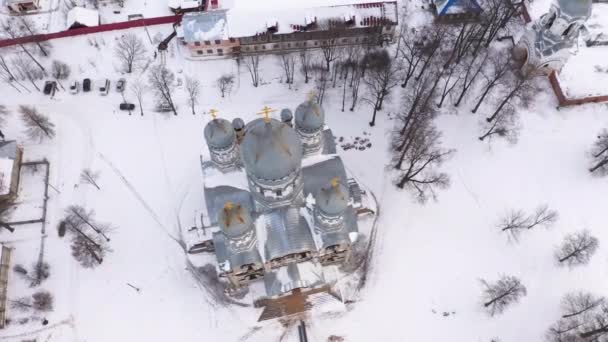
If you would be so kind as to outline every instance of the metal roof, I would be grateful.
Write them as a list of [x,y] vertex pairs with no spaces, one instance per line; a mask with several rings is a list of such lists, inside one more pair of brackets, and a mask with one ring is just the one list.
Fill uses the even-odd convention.
[[248,191],[230,186],[218,186],[216,187],[206,187],[204,190],[204,196],[210,223],[213,226],[218,224],[218,214],[223,208],[226,202],[231,202],[242,205],[244,207],[250,212],[252,212],[254,207],[252,197]]
[[335,154],[337,153],[336,144],[335,138],[331,129],[326,129],[322,132],[323,136],[323,147],[322,154]]
[[244,121],[240,118],[236,118],[232,120],[232,125],[234,129],[239,129],[239,130],[244,128],[245,126],[245,125]]
[[296,108],[295,115],[295,125],[297,129],[306,132],[313,132],[317,131],[323,127],[324,123],[324,118],[325,114],[323,108],[317,103],[313,101],[305,101]]
[[216,10],[212,11],[187,13],[182,17],[182,24],[184,35],[184,40],[189,43],[196,42],[228,39],[227,38],[227,25],[226,10]]
[[225,119],[220,118],[218,119],[214,119],[208,122],[204,129],[204,135],[207,143],[210,147],[221,149],[226,148],[230,146],[234,143],[235,139],[235,133],[231,122]]
[[265,246],[265,259],[269,260],[291,254],[309,251],[317,251],[311,231],[306,220],[300,216],[298,207],[282,207],[266,213],[261,217],[265,222],[267,234]]
[[286,108],[282,110],[280,114],[281,120],[283,122],[291,122],[293,119],[293,114],[291,110],[287,108]]
[[345,168],[342,159],[338,156],[333,156],[320,162],[303,167],[302,174],[304,188],[303,189],[305,198],[309,194],[315,196],[320,189],[330,183],[331,179],[338,177],[343,181],[347,179]]
[[215,251],[214,252],[219,265],[222,267],[225,262],[229,261],[231,270],[244,265],[255,263],[262,263],[262,261],[258,249],[254,246],[250,249],[242,251],[234,251],[230,248],[225,236],[222,232],[214,232],[212,236]]
[[261,264],[262,262],[258,249],[254,247],[253,249],[238,252],[234,253],[230,253],[230,262],[233,269],[249,264]]
[[6,158],[14,160],[17,158],[17,150],[18,150],[16,141],[12,140],[13,141],[4,141],[0,142],[0,158]]
[[561,13],[567,15],[568,17],[575,18],[582,17],[586,18],[590,17],[592,10],[592,0],[557,0],[557,4],[560,9]]
[[311,260],[306,262],[298,263],[291,263],[266,273],[264,279],[266,292],[269,297],[276,297],[298,288],[313,288],[321,286],[325,284],[325,282],[320,265],[312,262]]
[[253,174],[255,177],[266,180],[278,180],[286,177],[301,168],[302,150],[301,142],[296,132],[288,125],[277,120],[272,119],[268,122],[261,118],[248,123],[246,127],[246,133],[241,146],[242,159],[248,173]]

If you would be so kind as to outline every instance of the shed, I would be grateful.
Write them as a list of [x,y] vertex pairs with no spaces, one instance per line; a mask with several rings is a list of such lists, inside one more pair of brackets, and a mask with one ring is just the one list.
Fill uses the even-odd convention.
[[18,190],[20,169],[22,156],[22,149],[17,145],[16,141],[4,141],[0,143],[0,200],[8,199],[16,195]]
[[95,27],[100,25],[100,19],[98,11],[91,9],[80,7],[74,7],[68,12],[67,17],[67,21],[66,25],[68,29],[72,29],[86,27]]

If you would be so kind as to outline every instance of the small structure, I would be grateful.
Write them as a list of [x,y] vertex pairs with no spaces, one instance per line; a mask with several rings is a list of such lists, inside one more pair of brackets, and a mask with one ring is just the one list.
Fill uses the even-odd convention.
[[204,132],[204,136],[207,143],[211,159],[219,169],[225,172],[236,167],[239,153],[237,142],[237,137],[233,126],[230,121],[220,118],[216,118],[217,111],[212,110],[212,116],[214,117],[205,127]]
[[100,22],[100,17],[98,11],[91,9],[80,7],[74,7],[68,12],[67,17],[67,21],[66,25],[67,29],[73,29],[85,27],[94,27],[99,26]]
[[296,108],[295,115],[295,128],[302,142],[304,156],[308,156],[317,154],[321,151],[323,138],[322,133],[324,126],[324,122],[325,114],[323,108],[310,97],[309,100],[301,104]]
[[4,141],[0,143],[0,200],[4,200],[16,197],[18,191],[21,165],[23,151],[22,148],[17,145],[16,141]]
[[585,23],[591,15],[592,7],[592,0],[555,0],[549,11],[527,29],[513,51],[514,58],[521,63],[522,68],[527,72],[533,72],[547,75],[554,71],[560,71],[563,66],[571,55],[570,49],[574,46]]
[[6,0],[5,4],[11,13],[18,14],[22,14],[30,12],[40,10],[40,0]]
[[168,4],[169,8],[173,13],[178,14],[189,12],[199,11],[203,11],[205,6],[205,0],[169,0]]
[[476,0],[434,0],[432,4],[437,20],[440,21],[457,22],[478,20],[483,12],[482,8]]

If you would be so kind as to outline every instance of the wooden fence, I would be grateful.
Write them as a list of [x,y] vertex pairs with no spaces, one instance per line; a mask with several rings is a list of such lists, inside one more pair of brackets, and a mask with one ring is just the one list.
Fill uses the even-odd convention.
[[8,281],[8,277],[10,266],[10,261],[11,249],[5,246],[2,246],[0,255],[0,329],[4,328],[6,320],[7,293]]
[[96,33],[140,27],[151,26],[165,24],[173,24],[181,22],[182,15],[174,15],[170,16],[150,18],[146,18],[123,22],[104,24],[94,27],[86,27],[80,28],[45,34],[41,34],[4,40],[0,40],[0,48],[29,43],[45,41],[56,39],[76,36]]
[[557,98],[560,107],[564,107],[568,106],[579,105],[590,103],[597,103],[608,102],[608,95],[592,96],[577,98],[568,98],[567,94],[563,90],[556,72],[554,70],[549,76],[549,80],[552,88]]

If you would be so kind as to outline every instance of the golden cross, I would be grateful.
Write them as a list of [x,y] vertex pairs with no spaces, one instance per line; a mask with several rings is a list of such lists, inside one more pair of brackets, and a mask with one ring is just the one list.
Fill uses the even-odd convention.
[[339,184],[340,178],[341,177],[334,177],[336,178],[332,178],[330,181],[332,187],[337,188]]
[[209,112],[213,118],[214,119],[218,118],[217,117],[217,114],[219,111],[215,109],[210,109]]
[[234,206],[234,204],[233,203],[229,201],[230,202],[226,202],[224,206],[224,209],[227,210],[232,210]]
[[307,95],[308,100],[312,102],[315,98],[317,94],[316,93],[314,90],[312,90],[308,92]]
[[265,115],[264,121],[267,123],[271,122],[270,121],[270,113],[277,111],[266,106],[265,105],[261,111],[261,112],[256,113],[259,115]]

